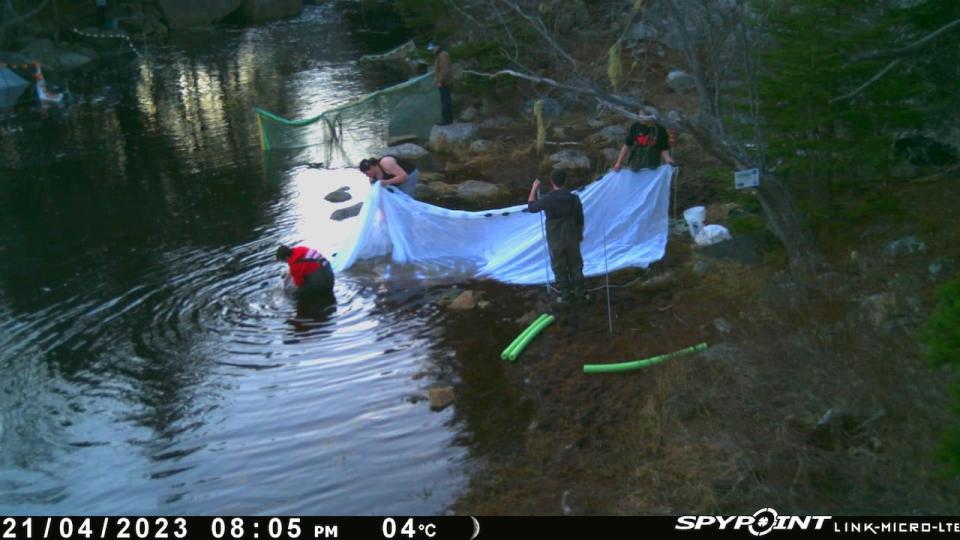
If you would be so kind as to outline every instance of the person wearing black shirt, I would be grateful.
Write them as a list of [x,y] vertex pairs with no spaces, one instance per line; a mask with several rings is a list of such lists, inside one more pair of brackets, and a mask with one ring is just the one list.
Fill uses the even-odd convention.
[[553,172],[551,179],[552,191],[538,199],[537,195],[540,188],[539,180],[534,181],[528,199],[528,212],[544,212],[546,216],[546,233],[552,268],[555,274],[557,287],[560,292],[562,302],[575,302],[583,297],[583,263],[580,247],[583,238],[584,220],[582,204],[578,196],[565,189],[566,175],[564,171],[558,170]]
[[632,124],[613,169],[619,173],[623,165],[625,157],[627,166],[635,172],[641,169],[655,169],[664,163],[674,165],[669,146],[669,135],[666,129],[656,122],[657,118],[656,110],[651,107],[645,107],[639,121]]
[[359,169],[370,179],[371,183],[378,180],[385,185],[394,185],[414,199],[419,172],[415,164],[407,160],[401,159],[391,155],[385,155],[378,159],[372,158],[362,160],[359,165]]

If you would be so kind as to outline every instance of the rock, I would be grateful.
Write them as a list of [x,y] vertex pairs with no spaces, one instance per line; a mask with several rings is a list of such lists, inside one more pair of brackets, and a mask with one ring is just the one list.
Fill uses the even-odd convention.
[[911,235],[891,242],[887,245],[884,251],[887,256],[892,258],[926,252],[928,249],[927,245],[916,237]]
[[496,117],[483,120],[480,124],[480,128],[493,128],[502,127],[513,123],[513,120],[511,118],[504,116],[496,116]]
[[715,328],[720,332],[724,334],[729,333],[733,330],[733,326],[726,320],[722,318],[716,318],[713,322]]
[[401,145],[404,143],[409,143],[417,140],[417,136],[413,134],[400,134],[402,135],[391,136],[388,140],[388,147],[392,147]]
[[5,64],[25,64],[30,62],[27,56],[25,56],[22,54],[4,51],[0,51],[0,63]]
[[442,173],[434,171],[421,171],[419,175],[419,182],[431,182],[442,181],[446,179],[446,176]]
[[806,298],[804,289],[786,272],[776,272],[768,281],[760,295],[763,302],[768,306],[776,310],[789,311],[797,310],[804,305]]
[[692,89],[697,85],[693,77],[685,72],[678,70],[674,70],[667,75],[666,85],[676,92],[683,93]]
[[[559,117],[562,113],[562,107],[556,99],[546,97],[540,98],[543,102],[542,109],[542,114],[544,119]],[[523,109],[523,114],[525,118],[534,118],[534,105],[538,99],[531,99],[526,102]]]
[[60,54],[53,42],[48,39],[37,39],[29,42],[20,52],[21,55],[29,59],[28,63],[38,62],[45,71],[50,70],[57,70],[61,68],[60,59]]
[[861,310],[861,318],[876,328],[880,328],[884,323],[893,318],[897,310],[897,303],[895,295],[887,292],[872,295],[862,300],[860,304]]
[[611,144],[616,145],[622,145],[628,133],[627,127],[624,125],[610,125],[591,135],[587,140],[592,144],[598,144],[607,145]]
[[293,17],[299,15],[303,4],[303,0],[243,0],[243,4],[241,8],[241,13],[245,19],[254,22],[259,22],[282,18]]
[[444,197],[449,197],[457,195],[457,187],[441,181],[435,181],[428,183],[419,183],[416,188],[419,199],[421,192],[427,196]]
[[634,41],[652,40],[656,40],[658,36],[657,30],[641,21],[633,25],[628,32],[628,38]]
[[409,159],[417,159],[428,155],[428,151],[422,147],[411,143],[404,143],[402,144],[388,147],[382,151],[381,155],[392,155],[400,158]]
[[940,261],[934,261],[928,265],[928,270],[931,276],[931,277],[935,277],[939,275],[943,268],[943,263]]
[[828,295],[845,294],[850,288],[850,283],[845,275],[838,272],[831,271],[827,271],[816,276],[816,286],[819,290]]
[[725,241],[699,248],[699,253],[704,256],[716,259],[727,260],[732,260],[739,263],[749,265],[757,265],[762,262],[761,251],[765,246],[766,240],[761,236],[745,234]]
[[443,409],[450,405],[454,400],[454,393],[452,387],[444,387],[440,388],[433,388],[428,390],[428,395],[431,405],[431,410],[438,411]]
[[826,450],[832,450],[840,448],[848,448],[861,442],[872,445],[866,431],[870,424],[886,415],[884,409],[879,409],[868,416],[838,409],[830,408],[819,419],[809,436],[808,440],[813,445]]
[[524,326],[528,325],[538,318],[539,316],[536,311],[531,310],[523,315],[515,321],[519,324]]
[[331,202],[336,203],[344,202],[350,200],[352,197],[348,192],[350,188],[346,186],[344,186],[335,191],[330,193],[324,197],[327,201]]
[[472,142],[469,147],[469,152],[477,154],[491,152],[494,148],[494,144],[488,140],[481,139]]
[[332,213],[330,219],[334,221],[341,221],[358,215],[362,208],[363,203],[361,202],[347,208],[339,209]]
[[240,8],[245,0],[157,0],[169,27],[176,29],[206,26],[223,19]]
[[476,124],[470,123],[456,123],[444,126],[434,125],[431,130],[429,138],[429,146],[434,149],[442,149],[448,145],[458,143],[464,143],[476,136],[477,128]]
[[469,310],[476,307],[477,299],[472,290],[463,291],[463,292],[452,301],[448,306],[449,309],[454,310]]
[[94,58],[86,55],[74,52],[67,51],[59,54],[58,60],[63,69],[71,70],[80,68],[92,62]]
[[478,118],[479,114],[478,110],[474,107],[470,106],[463,110],[458,119],[462,122],[474,122]]
[[699,259],[694,262],[692,269],[693,273],[699,275],[705,275],[713,268],[714,264],[711,260]]
[[589,118],[586,123],[591,128],[596,129],[600,128],[606,124],[605,120],[598,118]]
[[613,148],[606,148],[602,150],[602,155],[606,163],[612,166],[616,161],[619,157],[620,150]]
[[429,398],[420,394],[412,394],[414,395],[409,395],[404,398],[405,401],[409,403],[414,404],[429,400]]
[[577,150],[566,149],[549,156],[547,160],[551,167],[557,169],[590,169],[590,159],[584,152]]
[[724,362],[735,361],[741,358],[745,355],[744,350],[735,345],[728,343],[719,343],[711,346],[706,350],[699,354],[700,357],[706,360],[716,362]]
[[668,271],[664,273],[650,278],[644,281],[641,285],[642,288],[647,289],[658,289],[672,284],[674,280],[674,275],[672,271]]
[[469,180],[456,186],[458,196],[466,200],[472,201],[488,199],[497,196],[500,192],[499,186],[485,182],[473,180]]

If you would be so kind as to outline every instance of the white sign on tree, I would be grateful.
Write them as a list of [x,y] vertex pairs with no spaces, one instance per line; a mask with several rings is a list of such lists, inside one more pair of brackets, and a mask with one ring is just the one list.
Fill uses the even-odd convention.
[[740,189],[753,187],[757,187],[759,184],[759,169],[755,168],[751,169],[747,169],[738,171],[735,172],[735,188]]

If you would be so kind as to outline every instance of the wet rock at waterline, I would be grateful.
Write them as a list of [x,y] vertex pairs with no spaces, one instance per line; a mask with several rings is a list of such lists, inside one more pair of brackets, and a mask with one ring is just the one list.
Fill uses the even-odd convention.
[[344,186],[335,191],[330,193],[324,197],[327,201],[335,203],[339,203],[347,201],[353,198],[348,192],[350,188],[346,186]]
[[330,219],[334,221],[341,221],[358,215],[362,208],[363,204],[362,202],[346,208],[339,209],[332,213]]

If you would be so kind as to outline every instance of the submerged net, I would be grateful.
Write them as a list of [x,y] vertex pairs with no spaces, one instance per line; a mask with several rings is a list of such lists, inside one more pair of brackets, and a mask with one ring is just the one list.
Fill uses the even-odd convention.
[[423,139],[428,138],[433,124],[441,119],[439,100],[432,71],[404,82],[369,94],[328,110],[315,117],[298,120],[289,120],[259,108],[256,110],[262,146],[264,150],[301,148],[314,145],[347,146],[352,142],[367,143],[373,138],[385,143],[391,138],[411,135]]
[[[553,280],[540,214],[525,212],[526,205],[476,212],[450,210],[415,200],[393,188],[385,188],[376,182],[365,201],[351,233],[331,259],[335,272],[346,270],[358,260],[389,255],[394,262],[416,265],[423,277],[443,276],[447,278],[482,278],[517,284],[535,284]],[[667,242],[670,185],[673,169],[665,165],[655,170],[610,172],[602,178],[575,192],[580,196],[584,211],[584,236],[581,246],[585,276],[592,276],[627,267],[645,267],[663,257]]]

